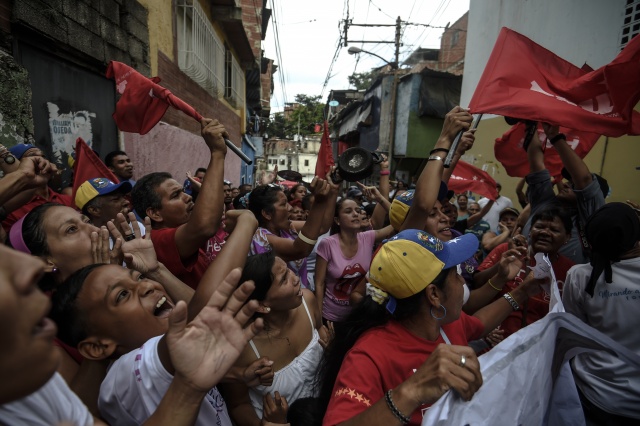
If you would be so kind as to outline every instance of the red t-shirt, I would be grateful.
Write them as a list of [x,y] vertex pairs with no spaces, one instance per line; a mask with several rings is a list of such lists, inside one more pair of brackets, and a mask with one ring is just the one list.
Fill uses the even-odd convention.
[[[396,387],[409,378],[426,360],[439,344],[445,343],[440,335],[436,341],[429,341],[414,335],[393,319],[383,326],[372,329],[364,333],[346,355],[335,383],[329,405],[322,426],[334,426],[359,414],[380,400],[388,390]],[[463,312],[458,320],[442,327],[445,333],[453,345],[467,345],[468,341],[477,339],[483,334],[484,328],[479,319],[467,315]],[[424,411],[429,407],[424,405],[411,414],[411,425],[420,425]]]
[[6,232],[9,232],[12,225],[36,207],[46,203],[58,203],[78,210],[71,196],[60,194],[55,192],[50,188],[48,188],[49,196],[48,200],[38,195],[34,196],[30,201],[19,208],[10,213],[2,223],[2,225]]
[[501,259],[503,254],[508,250],[508,243],[502,243],[497,246],[492,250],[478,267],[476,271],[483,271],[498,263]]
[[[522,305],[520,310],[512,313],[504,320],[500,327],[504,330],[504,338],[523,328],[523,324],[528,325],[544,317],[549,311],[549,307],[550,295],[543,291],[532,297]],[[575,263],[565,256],[559,255],[558,259],[551,263],[560,291],[562,291],[562,287],[565,280],[567,272]],[[504,243],[499,245],[487,256],[478,269],[485,270],[496,264],[501,260],[503,253],[507,251],[508,247],[508,243]],[[508,282],[503,289],[494,300],[497,300],[507,292],[514,290],[518,286],[518,282],[525,278],[529,270],[527,267],[527,271],[521,269],[514,280]],[[532,258],[530,262],[532,268],[535,264],[535,259]]]
[[163,229],[153,230],[152,239],[158,260],[164,264],[170,272],[186,284],[195,289],[199,283],[204,273],[209,265],[217,255],[226,241],[228,235],[222,228],[210,239],[205,247],[198,250],[198,255],[194,255],[187,259],[181,259],[175,239],[175,234],[178,228],[165,228]]

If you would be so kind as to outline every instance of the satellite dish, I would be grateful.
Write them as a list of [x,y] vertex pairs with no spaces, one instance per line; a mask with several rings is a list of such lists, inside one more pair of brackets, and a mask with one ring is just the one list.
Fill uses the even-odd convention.
[[333,100],[329,102],[329,106],[334,107],[338,106],[339,104],[339,102],[335,100]]

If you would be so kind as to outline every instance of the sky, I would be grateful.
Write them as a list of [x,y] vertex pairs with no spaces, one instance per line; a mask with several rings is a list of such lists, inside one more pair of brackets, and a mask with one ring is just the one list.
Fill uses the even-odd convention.
[[[266,57],[273,59],[279,70],[274,75],[274,91],[271,100],[272,113],[282,111],[285,102],[293,102],[296,94],[313,96],[322,95],[321,101],[325,102],[330,91],[350,88],[347,77],[355,72],[363,72],[384,65],[384,61],[370,54],[348,55],[347,47],[355,46],[376,54],[392,62],[395,58],[395,48],[393,43],[358,43],[362,40],[394,42],[395,36],[395,22],[399,15],[401,20],[415,25],[403,25],[402,44],[400,51],[400,63],[418,48],[439,48],[443,28],[434,28],[452,24],[469,10],[469,0],[325,0],[315,3],[298,0],[268,0],[267,6],[272,12],[263,46]],[[348,46],[338,48],[338,41],[344,33],[344,22],[347,15],[353,24],[375,24],[394,25],[389,27],[366,27],[350,26],[348,30]],[[327,76],[331,76],[326,85]]]

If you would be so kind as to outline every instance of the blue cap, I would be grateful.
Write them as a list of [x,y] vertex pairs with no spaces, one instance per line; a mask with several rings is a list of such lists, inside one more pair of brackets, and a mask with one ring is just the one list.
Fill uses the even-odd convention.
[[435,279],[442,270],[451,268],[465,261],[474,255],[479,245],[478,238],[471,238],[474,234],[465,234],[449,241],[444,242],[422,230],[409,229],[401,232],[385,241],[374,255],[369,272],[369,279],[371,284],[398,299],[407,298],[421,291]]
[[22,158],[26,151],[33,148],[37,148],[37,147],[31,144],[19,144],[9,148],[9,150],[13,156],[17,158],[19,160]]

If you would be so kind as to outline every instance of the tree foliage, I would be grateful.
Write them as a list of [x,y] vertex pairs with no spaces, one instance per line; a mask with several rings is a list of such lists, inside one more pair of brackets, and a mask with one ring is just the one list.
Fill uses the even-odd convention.
[[354,73],[348,77],[349,84],[354,86],[358,90],[366,90],[370,88],[372,84],[378,76],[378,72],[373,70],[368,71],[360,73]]
[[311,96],[303,94],[299,94],[295,96],[295,102],[287,105],[291,108],[289,112],[285,113],[280,112],[273,115],[266,127],[266,132],[269,137],[274,137],[286,139],[292,139],[294,135],[298,133],[298,128],[301,135],[308,135],[315,132],[315,125],[323,122],[323,115],[324,105],[320,102],[321,96]]

